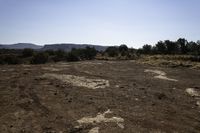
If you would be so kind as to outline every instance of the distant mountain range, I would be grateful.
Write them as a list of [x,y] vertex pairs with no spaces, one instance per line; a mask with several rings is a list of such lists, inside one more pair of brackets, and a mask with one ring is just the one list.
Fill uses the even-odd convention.
[[101,51],[105,51],[105,50],[108,46],[93,45],[89,44],[67,44],[69,43],[63,44],[48,44],[43,46],[30,43],[18,43],[16,44],[9,44],[11,45],[0,44],[0,49],[21,49],[30,48],[32,49],[45,51],[46,50],[58,50],[60,49],[66,51],[71,51],[72,48],[76,48],[76,49],[80,48],[84,48],[88,46],[90,47],[94,47],[96,50]]
[[37,45],[30,43],[16,43],[18,44],[14,44],[6,45],[0,44],[0,49],[4,49],[2,48],[7,49],[23,49],[28,48],[35,49],[39,49],[43,48],[43,46]]

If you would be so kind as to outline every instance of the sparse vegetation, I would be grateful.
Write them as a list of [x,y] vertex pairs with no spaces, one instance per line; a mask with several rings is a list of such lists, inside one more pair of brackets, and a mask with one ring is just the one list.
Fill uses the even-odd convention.
[[48,61],[49,55],[47,53],[43,52],[38,52],[40,53],[35,54],[32,59],[31,62],[33,64],[44,64]]
[[[176,41],[172,41],[168,40],[158,42],[154,45],[145,44],[142,48],[138,49],[129,48],[124,44],[123,44],[119,46],[112,46],[108,47],[105,51],[97,51],[94,47],[90,47],[88,46],[84,48],[78,49],[73,48],[70,52],[65,52],[64,50],[60,50],[52,51],[54,50],[40,51],[36,51],[32,49],[17,50],[1,49],[0,50],[0,64],[16,64],[23,63],[42,64],[47,62],[72,61],[77,61],[97,59],[106,60],[122,60],[139,59],[143,59],[144,57],[143,55],[147,56],[152,55],[150,56],[157,55],[163,55],[161,56],[163,60],[170,57],[168,55],[172,55],[168,61],[173,60],[177,60],[195,62],[200,62],[200,41],[194,42],[188,42],[185,38],[181,38]],[[152,59],[157,56],[154,56]],[[168,63],[163,63],[166,64]]]
[[24,63],[39,64],[43,64],[50,61],[56,62],[63,61],[71,61],[90,60],[94,59],[96,55],[99,52],[92,47],[85,47],[87,48],[79,49],[73,49],[69,52],[66,52],[62,50],[58,50],[54,51],[53,50],[41,51],[34,51],[33,49],[15,50],[4,49],[0,49],[0,64],[17,64]]
[[34,50],[33,49],[29,49],[27,48],[23,50],[22,53],[22,57],[27,58],[28,57],[32,57],[34,54]]
[[74,52],[71,52],[67,53],[66,57],[66,61],[72,62],[75,61],[79,61],[79,59],[75,53]]
[[22,63],[21,62],[20,58],[16,55],[14,54],[9,54],[5,55],[0,55],[0,64],[5,64],[14,65]]

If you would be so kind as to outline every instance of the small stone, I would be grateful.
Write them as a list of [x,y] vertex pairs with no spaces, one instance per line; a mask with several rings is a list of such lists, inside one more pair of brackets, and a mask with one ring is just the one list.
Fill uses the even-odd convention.
[[196,105],[200,107],[200,101],[198,101],[197,100]]
[[135,98],[135,101],[139,101],[139,99],[137,98]]

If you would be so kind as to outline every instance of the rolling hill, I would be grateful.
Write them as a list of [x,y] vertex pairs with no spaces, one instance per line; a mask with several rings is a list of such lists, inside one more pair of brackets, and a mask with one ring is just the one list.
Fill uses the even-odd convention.
[[0,44],[0,49],[21,49],[30,48],[32,49],[45,51],[46,50],[63,50],[69,52],[67,51],[71,51],[71,49],[76,48],[76,49],[83,48],[88,47],[86,46],[93,47],[97,50],[100,51],[106,51],[104,50],[108,47],[106,46],[95,45],[85,44],[73,44],[69,43],[57,44],[47,44],[43,46],[30,43],[18,43],[16,44],[9,44],[11,45]]
[[18,44],[13,44],[5,45],[1,44],[0,46],[1,50],[2,48],[7,49],[23,49],[27,48],[36,49],[41,49],[43,46],[38,45],[30,43],[16,43]]
[[106,46],[95,45],[83,44],[47,44],[49,45],[44,45],[44,47],[40,50],[59,50],[60,49],[66,51],[71,51],[71,49],[76,48],[76,49],[83,48],[88,47],[86,46],[90,47],[94,47],[96,50],[101,51],[106,51],[104,50],[108,47]]

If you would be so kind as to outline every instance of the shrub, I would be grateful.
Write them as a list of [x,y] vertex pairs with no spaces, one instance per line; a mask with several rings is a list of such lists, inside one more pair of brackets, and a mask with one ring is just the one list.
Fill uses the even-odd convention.
[[107,56],[113,57],[118,56],[119,51],[118,53],[118,47],[111,46],[113,47],[108,47],[105,52],[109,55]]
[[96,49],[93,47],[94,48],[86,47],[87,48],[83,49],[85,56],[86,61],[87,60],[91,60],[94,59],[97,53]]
[[65,55],[66,55],[65,51],[62,50],[58,50],[54,52],[55,56],[51,59],[54,59],[52,60],[56,62],[61,61],[65,59]]
[[34,50],[32,49],[27,48],[23,50],[22,53],[22,57],[27,58],[25,57],[30,57],[34,55]]
[[128,51],[128,47],[124,44],[123,44],[119,46],[119,52],[121,52],[119,53],[126,52]]
[[4,64],[12,64],[10,65],[20,64],[22,62],[18,56],[10,54],[11,55],[3,55],[1,58],[1,63]]
[[55,55],[55,51],[51,50],[46,50],[45,52],[50,56],[54,56]]
[[66,61],[72,62],[75,61],[79,61],[79,57],[73,52],[68,52],[70,53],[67,53],[66,57]]
[[0,55],[0,64],[5,64],[4,57],[4,55]]
[[35,54],[32,59],[31,62],[33,64],[44,64],[48,61],[48,57],[49,57],[47,53],[43,52],[41,52],[36,54]]

